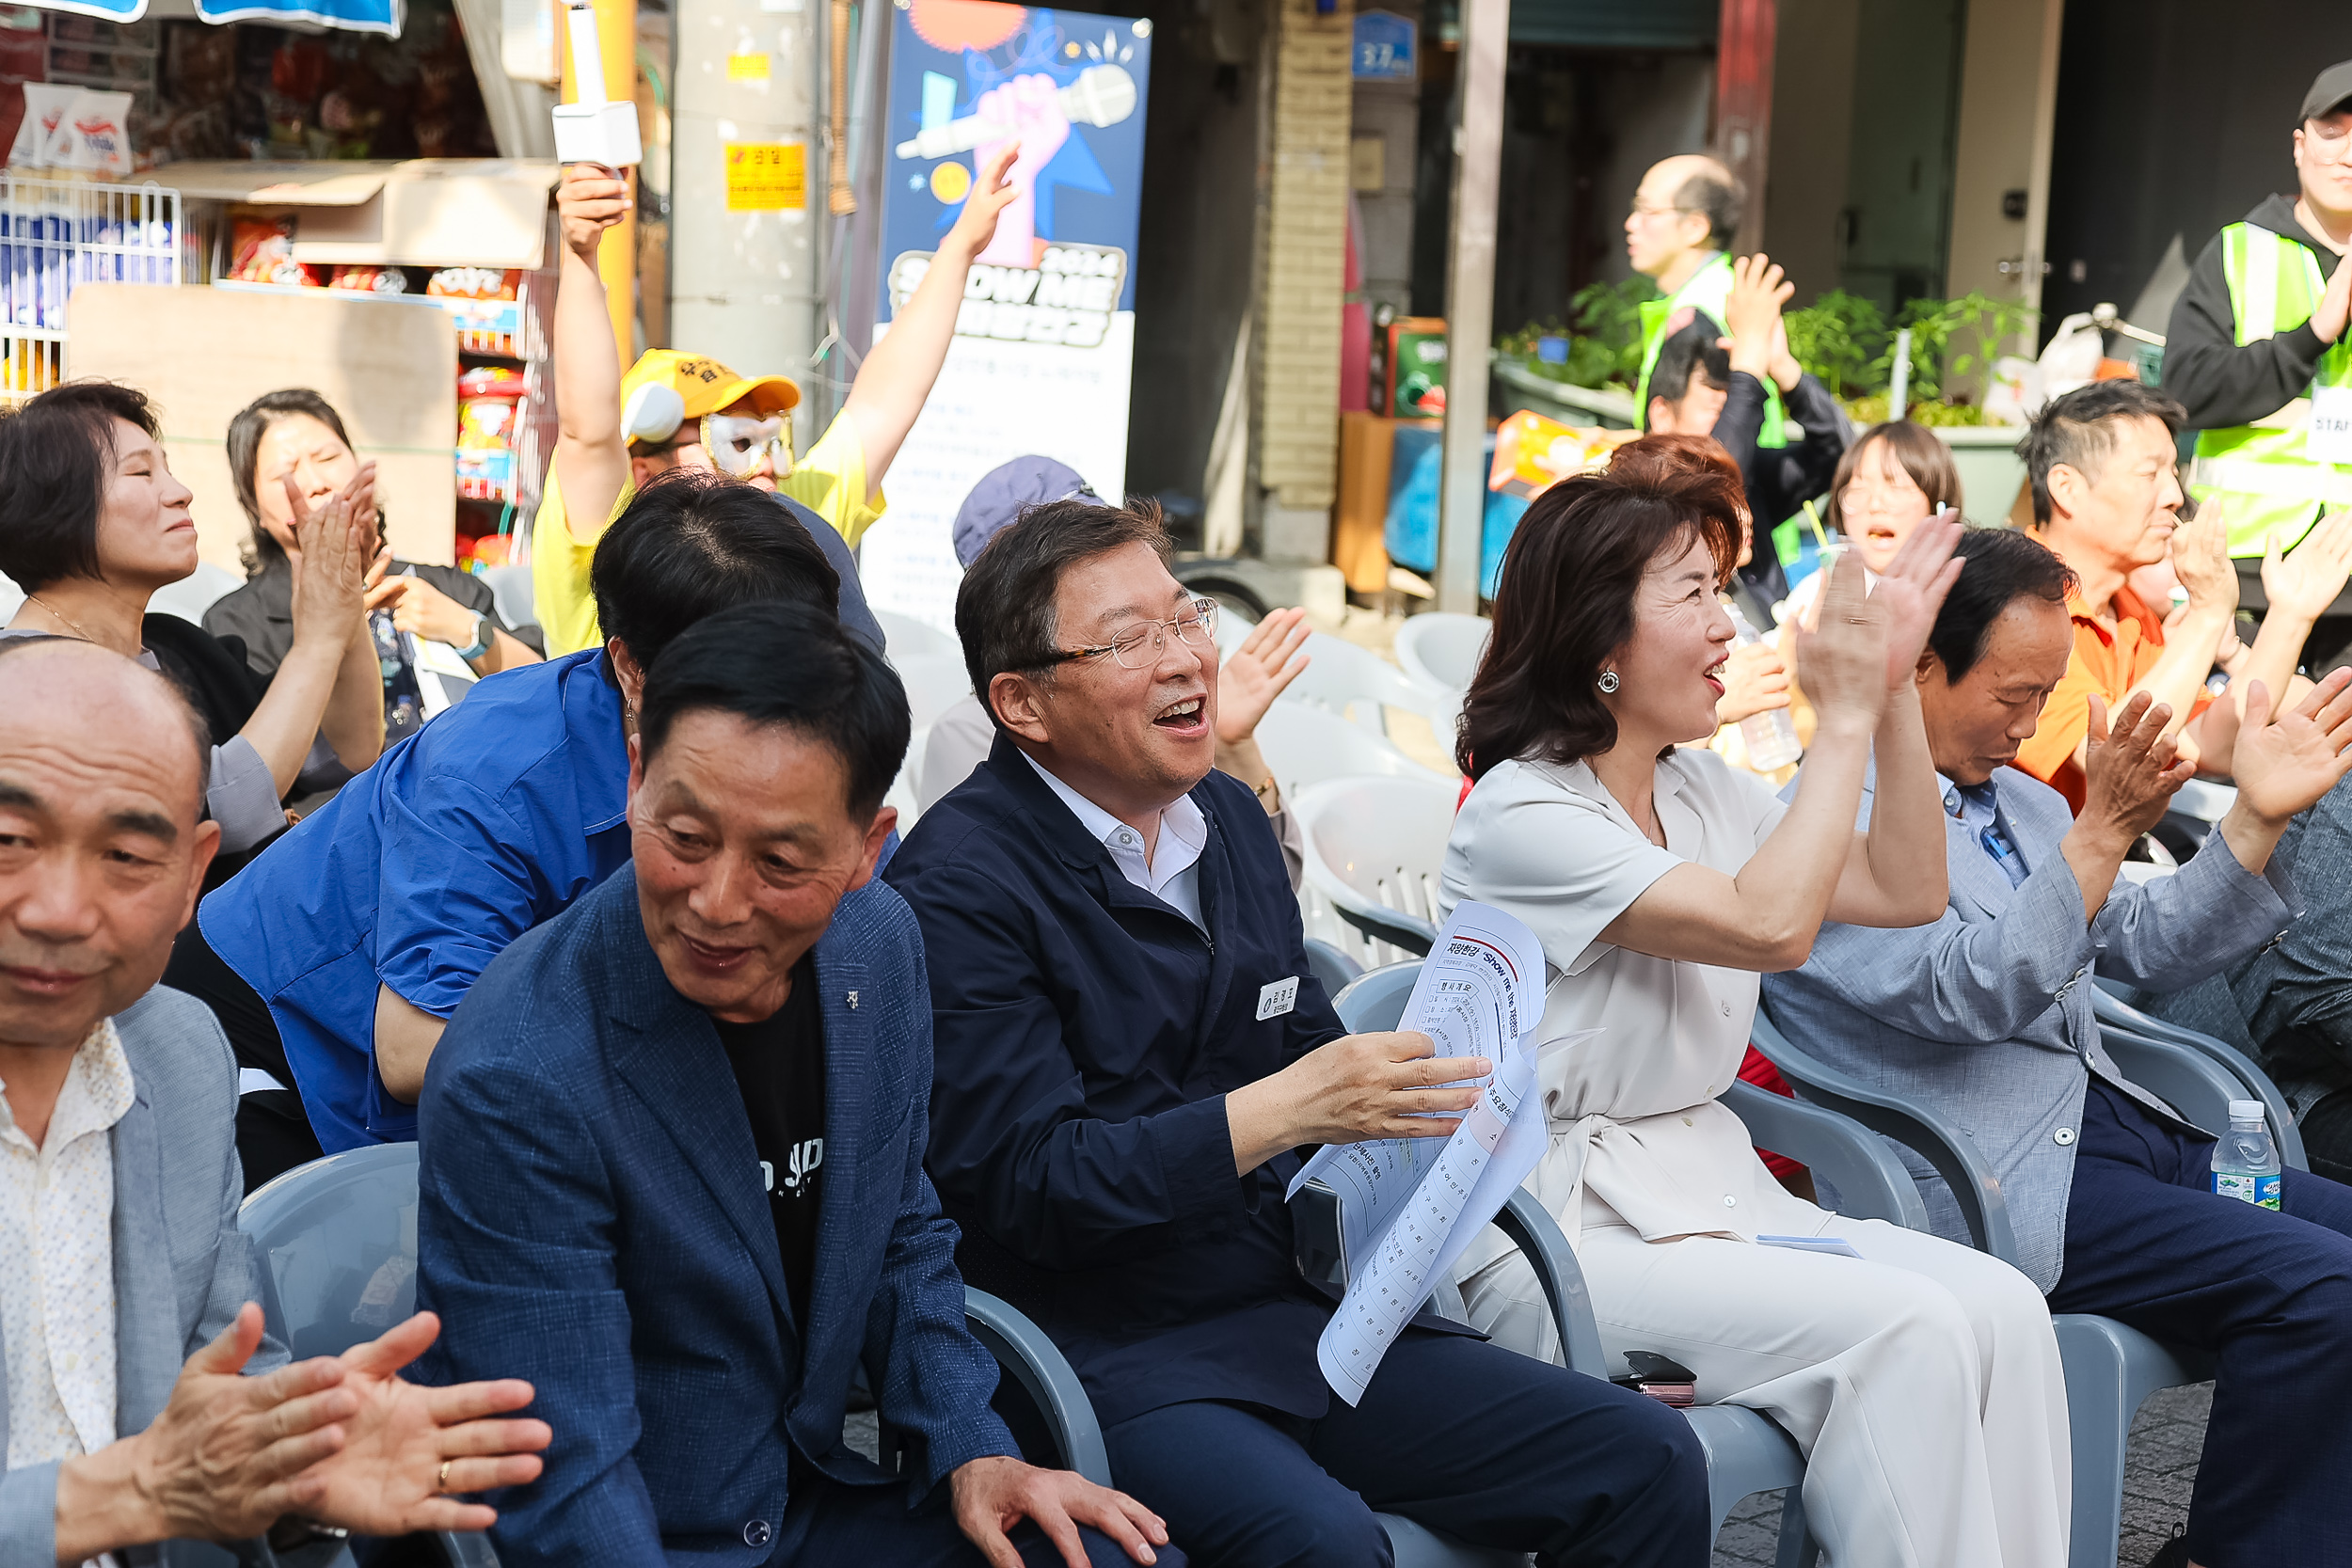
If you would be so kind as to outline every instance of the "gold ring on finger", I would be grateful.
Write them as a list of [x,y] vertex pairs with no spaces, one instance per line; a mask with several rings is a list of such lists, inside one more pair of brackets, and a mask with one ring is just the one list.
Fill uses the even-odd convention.
[[447,1494],[450,1489],[450,1474],[453,1461],[444,1458],[439,1466],[437,1481],[437,1493]]

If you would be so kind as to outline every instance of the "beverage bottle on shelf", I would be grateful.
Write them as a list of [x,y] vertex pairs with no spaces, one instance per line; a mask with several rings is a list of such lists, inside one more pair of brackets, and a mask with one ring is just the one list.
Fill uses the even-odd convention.
[[2265,1125],[2264,1102],[2253,1100],[2235,1100],[2229,1101],[2230,1131],[2217,1142],[2211,1160],[2211,1191],[2278,1212],[2280,1207],[2280,1163]]
[[[1759,771],[1772,771],[1797,762],[1804,753],[1788,709],[1785,707],[1754,714],[1739,721],[1751,767]],[[1735,626],[1734,647],[1742,647],[1762,641],[1761,636],[1735,604],[1727,608]]]

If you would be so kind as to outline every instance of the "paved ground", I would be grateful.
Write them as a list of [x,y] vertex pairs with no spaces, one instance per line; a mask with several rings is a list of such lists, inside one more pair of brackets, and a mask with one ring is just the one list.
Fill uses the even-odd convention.
[[[2170,1535],[2175,1522],[2185,1522],[2190,1490],[2196,1475],[2213,1386],[2208,1384],[2164,1391],[2151,1398],[2135,1422],[2130,1440],[2118,1559],[2119,1568],[2141,1568]],[[1773,1568],[1781,1495],[1772,1494],[1751,1498],[1733,1513],[1718,1542],[1713,1568]]]

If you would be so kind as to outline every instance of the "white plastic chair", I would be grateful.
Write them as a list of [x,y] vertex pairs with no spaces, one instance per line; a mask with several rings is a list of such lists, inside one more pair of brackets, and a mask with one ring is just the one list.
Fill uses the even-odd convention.
[[1398,662],[1409,679],[1434,692],[1466,692],[1483,657],[1491,632],[1491,622],[1486,617],[1433,611],[1408,616],[1396,634],[1394,649]]
[[245,584],[245,578],[211,562],[199,562],[193,575],[156,591],[150,598],[150,613],[169,613],[199,626],[204,611],[219,599]]
[[532,569],[529,564],[491,566],[483,573],[484,579],[492,591],[498,614],[511,626],[518,627],[537,624]]
[[961,643],[955,636],[928,623],[898,612],[874,609],[872,612],[884,636],[889,655],[895,663],[907,657],[944,656],[961,663],[962,654]]
[[1311,657],[1309,665],[1285,691],[1285,698],[1323,708],[1349,719],[1359,727],[1384,737],[1388,732],[1387,706],[1419,714],[1430,714],[1438,693],[1421,688],[1379,656],[1344,640],[1318,632],[1310,634],[1302,650]]
[[1257,727],[1255,737],[1285,798],[1309,785],[1342,777],[1374,775],[1428,780],[1441,778],[1380,736],[1367,732],[1327,709],[1289,700],[1287,695],[1275,703]]
[[1372,967],[1426,954],[1438,929],[1437,883],[1453,819],[1458,783],[1424,772],[1422,777],[1350,776],[1309,785],[1290,798],[1302,826],[1308,886],[1349,927],[1362,934],[1349,955]]

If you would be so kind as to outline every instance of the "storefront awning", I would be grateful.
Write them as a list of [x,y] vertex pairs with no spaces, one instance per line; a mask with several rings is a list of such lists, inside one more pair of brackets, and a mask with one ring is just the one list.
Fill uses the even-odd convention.
[[548,195],[561,172],[552,160],[451,160],[384,162],[182,162],[161,166],[151,177],[180,191],[183,197],[289,209],[296,214],[293,259],[308,264],[538,267],[544,259]]
[[[204,21],[218,24],[246,21],[275,23],[308,23],[330,28],[398,37],[405,22],[405,0],[196,0],[197,14]],[[149,0],[26,0],[34,7],[122,23],[137,22],[147,13]]]

